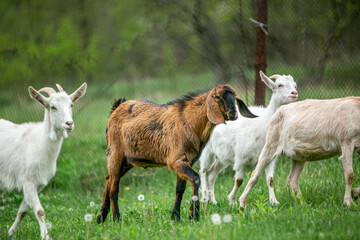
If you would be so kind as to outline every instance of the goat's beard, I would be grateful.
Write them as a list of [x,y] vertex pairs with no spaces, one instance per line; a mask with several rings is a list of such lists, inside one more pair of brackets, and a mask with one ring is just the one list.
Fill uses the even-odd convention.
[[[49,136],[50,140],[54,141],[58,140],[58,136],[57,138],[58,134],[57,136],[56,131],[55,129],[52,129],[50,132]],[[68,136],[67,132],[65,131],[67,130],[60,130],[61,132],[59,135],[61,134],[63,138],[67,138]]]

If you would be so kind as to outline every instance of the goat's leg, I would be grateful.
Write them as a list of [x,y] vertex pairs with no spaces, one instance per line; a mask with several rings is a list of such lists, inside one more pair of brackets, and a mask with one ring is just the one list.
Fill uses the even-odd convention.
[[228,196],[227,198],[229,202],[230,205],[236,205],[237,203],[236,198],[237,192],[239,188],[242,184],[243,183],[244,171],[244,167],[243,165],[239,165],[235,173],[234,178],[234,186],[231,192]]
[[113,220],[115,221],[119,220],[120,216],[118,205],[119,182],[121,177],[125,175],[132,167],[132,166],[128,164],[125,158],[118,156],[122,156],[122,154],[114,154],[113,156],[109,155],[108,165],[109,173],[106,177],[106,182],[105,189],[103,193],[102,204],[100,211],[100,213],[97,217],[97,223],[99,224],[105,221],[111,206],[112,211],[113,215]]
[[199,161],[200,159],[200,168],[201,188],[201,197],[202,195],[201,201],[203,202],[207,202],[209,201],[208,188],[209,187],[208,180],[208,176],[209,172],[208,172],[212,165],[215,160],[216,162],[216,160],[210,149],[208,145],[206,145],[202,152]]
[[25,199],[23,199],[21,203],[18,211],[17,216],[15,220],[8,233],[10,237],[15,237],[16,231],[19,226],[20,223],[25,216],[27,212],[28,208],[28,206],[25,201]]
[[118,205],[118,201],[119,185],[120,179],[132,168],[131,164],[130,166],[124,158],[123,160],[120,168],[120,172],[118,173],[111,171],[110,176],[113,178],[110,182],[110,187],[109,191],[110,203],[112,209],[113,217],[113,221],[117,221],[120,219],[120,215]]
[[[301,198],[301,192],[299,186],[299,178],[304,168],[306,162],[304,161],[300,161],[292,160],[292,164],[290,173],[288,179],[292,192],[295,196],[297,198]],[[300,203],[302,204],[302,200]]]
[[103,193],[102,201],[102,205],[100,209],[100,213],[97,217],[97,223],[99,224],[105,221],[107,217],[108,213],[110,209],[110,202],[109,189],[109,185],[110,181],[108,181],[110,176],[109,177],[109,173],[105,178],[106,180],[105,189]]
[[345,190],[344,201],[344,205],[350,206],[351,202],[351,188],[353,181],[354,174],[353,171],[352,164],[353,158],[352,160],[353,154],[353,146],[349,145],[343,145],[345,146],[341,146],[342,155],[340,157],[341,160],[343,165],[345,178],[346,185]]
[[215,198],[214,187],[215,189],[215,182],[218,175],[226,166],[218,160],[216,159],[211,167],[208,172],[208,191],[209,201],[214,204],[217,204],[217,202]]
[[40,226],[41,238],[44,239],[50,239],[50,238],[45,222],[45,214],[44,210],[41,205],[36,187],[31,183],[25,183],[23,187],[24,199],[27,205],[31,207],[33,210],[38,221]]
[[246,207],[246,201],[251,190],[258,181],[261,175],[264,170],[268,165],[269,164],[276,159],[277,155],[274,153],[276,153],[276,149],[270,146],[266,145],[265,145],[260,155],[259,160],[254,171],[253,171],[249,180],[244,190],[239,199],[240,207],[241,208],[245,209]]
[[[200,216],[199,213],[200,205],[198,197],[198,193],[200,184],[200,178],[198,174],[192,169],[188,162],[181,159],[179,161],[175,161],[170,167],[175,171],[180,178],[187,181],[191,184],[192,188],[192,198],[190,210],[190,214],[189,219],[194,219],[198,221]],[[180,209],[180,205],[181,199],[179,203],[179,207]]]
[[269,201],[271,205],[275,205],[279,204],[275,196],[274,189],[274,185],[273,178],[275,163],[277,161],[273,161],[269,163],[269,164],[265,169],[266,181],[269,191]]
[[186,188],[186,181],[182,179],[177,175],[176,192],[176,196],[174,206],[171,215],[171,219],[174,220],[180,220],[180,208],[183,195],[184,192]]
[[200,170],[201,186],[201,202],[207,202],[209,201],[208,190],[208,185],[207,181],[208,179],[208,174],[207,170]]

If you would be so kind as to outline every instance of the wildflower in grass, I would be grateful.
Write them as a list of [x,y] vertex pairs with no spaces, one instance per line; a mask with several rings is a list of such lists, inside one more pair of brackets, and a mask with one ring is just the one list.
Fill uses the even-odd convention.
[[94,205],[96,204],[92,201],[91,203],[90,201],[90,207],[96,206]]
[[192,198],[193,201],[198,201],[198,198],[195,194]]
[[73,210],[74,209],[70,208],[67,210],[72,212]]
[[232,220],[232,216],[229,214],[227,214],[223,216],[223,222],[228,223],[230,223]]
[[125,187],[125,190],[130,190],[130,188],[129,187]]
[[46,225],[45,223],[47,230],[48,228],[48,230],[52,228],[52,223],[50,222],[46,222]]
[[143,201],[145,199],[144,195],[140,194],[139,196],[138,194],[138,199],[139,201]]
[[88,222],[92,221],[93,216],[90,214],[86,214],[84,217],[85,221]]
[[0,210],[5,210],[5,206],[0,206]]
[[211,215],[211,220],[214,225],[220,225],[221,223],[221,216],[218,214],[216,213]]

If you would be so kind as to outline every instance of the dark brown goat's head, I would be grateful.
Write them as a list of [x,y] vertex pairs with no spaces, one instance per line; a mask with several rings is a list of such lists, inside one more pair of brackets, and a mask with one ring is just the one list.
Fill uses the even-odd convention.
[[230,85],[226,84],[224,85],[218,85],[213,89],[212,89],[207,98],[207,116],[210,121],[214,124],[218,124],[223,123],[228,120],[237,120],[238,116],[235,106],[235,99],[236,101],[241,115],[245,117],[251,118],[258,117],[253,114],[250,111],[243,100],[237,97],[235,91]]

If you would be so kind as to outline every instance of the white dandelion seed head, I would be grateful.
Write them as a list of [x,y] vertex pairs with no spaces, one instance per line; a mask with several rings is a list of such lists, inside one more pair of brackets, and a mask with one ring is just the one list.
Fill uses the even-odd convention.
[[88,222],[92,221],[93,216],[91,215],[93,214],[86,214],[84,217],[85,221]]
[[232,220],[232,216],[229,214],[227,214],[223,216],[223,222],[228,223],[230,223]]
[[193,197],[192,195],[192,200],[194,201],[198,201],[198,196],[194,195]]
[[69,208],[68,211],[73,211],[73,209],[71,208]]
[[143,201],[145,199],[144,195],[140,194],[139,196],[138,194],[138,199],[139,201]]
[[5,206],[0,206],[0,210],[5,210]]
[[46,222],[46,225],[45,223],[47,230],[48,228],[48,230],[52,228],[52,223],[50,222]]
[[94,205],[96,204],[92,201],[91,203],[90,201],[90,207],[96,206]]
[[216,213],[211,215],[211,219],[212,223],[216,225],[220,225],[221,223],[221,216],[218,214]]

